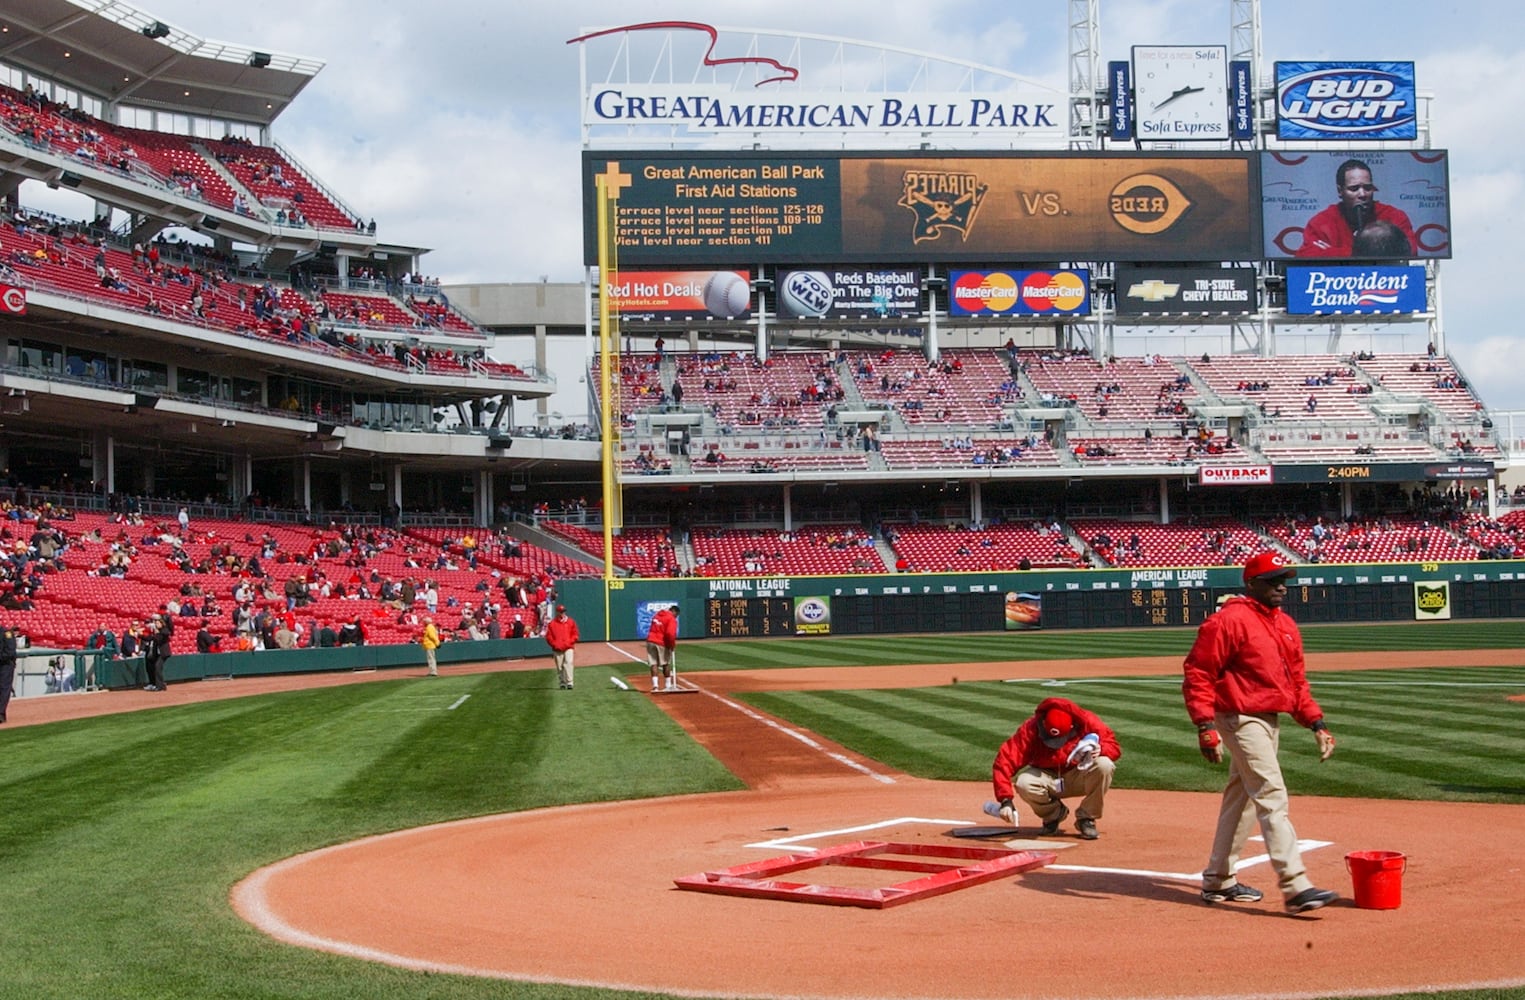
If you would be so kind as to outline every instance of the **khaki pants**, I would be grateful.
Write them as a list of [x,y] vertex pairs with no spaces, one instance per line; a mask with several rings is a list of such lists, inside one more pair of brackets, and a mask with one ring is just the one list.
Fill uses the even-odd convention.
[[434,675],[438,674],[436,654],[436,648],[432,647],[426,647],[425,650],[427,669],[428,674]]
[[1077,809],[1077,817],[1100,819],[1103,814],[1104,797],[1111,785],[1116,763],[1108,757],[1098,756],[1094,767],[1086,771],[1070,769],[1059,774],[1031,766],[1024,767],[1014,776],[1013,785],[1019,796],[1034,812],[1040,821],[1045,823],[1059,816],[1062,809],[1058,799],[1079,797],[1083,799]]
[[658,643],[647,641],[646,646],[646,652],[647,660],[652,676],[656,676],[660,672],[665,675],[670,673],[672,668],[672,655],[673,651]]
[[1221,888],[1237,881],[1236,869],[1244,844],[1257,821],[1282,895],[1287,899],[1313,886],[1306,873],[1288,810],[1288,795],[1278,760],[1279,736],[1278,716],[1274,714],[1262,715],[1218,714],[1215,721],[1229,756],[1230,780],[1223,793],[1211,855],[1203,876],[1203,889]]
[[574,656],[573,648],[562,651],[553,651],[553,659],[559,683],[569,686],[573,686]]

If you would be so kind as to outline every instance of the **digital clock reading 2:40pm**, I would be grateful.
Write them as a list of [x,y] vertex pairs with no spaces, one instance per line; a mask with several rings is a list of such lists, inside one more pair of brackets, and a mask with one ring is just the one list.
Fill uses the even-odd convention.
[[1368,479],[1372,477],[1372,470],[1370,466],[1356,465],[1352,466],[1326,466],[1326,478],[1330,480],[1345,479]]

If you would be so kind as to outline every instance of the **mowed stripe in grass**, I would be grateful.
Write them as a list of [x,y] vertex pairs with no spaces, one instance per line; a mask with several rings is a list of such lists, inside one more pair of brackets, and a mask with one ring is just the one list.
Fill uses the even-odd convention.
[[[686,641],[680,645],[679,669],[748,669],[805,666],[861,666],[1133,657],[1140,656],[1185,656],[1196,635],[1194,627],[1052,632],[977,633],[927,636],[826,637],[749,640]],[[1525,646],[1525,621],[1466,622],[1385,623],[1378,625],[1310,625],[1302,627],[1307,652],[1364,652],[1487,649],[1520,649]]]
[[0,771],[0,912],[5,913],[6,955],[0,957],[0,997],[77,999],[81,997],[228,998],[297,997],[319,1000],[596,996],[586,991],[424,976],[276,944],[237,919],[227,903],[229,887],[255,868],[293,854],[372,833],[447,819],[569,803],[741,788],[740,784],[648,699],[620,693],[598,669],[580,671],[578,692],[559,691],[549,670],[393,681],[196,704],[0,732],[6,767]]
[[[1178,680],[1173,677],[1127,677],[1048,682],[975,682],[942,687],[868,691],[751,692],[736,697],[898,769],[925,778],[986,781],[996,749],[1045,696],[1067,697],[1100,714],[1117,732],[1125,754],[1115,782],[1118,787],[1203,791],[1222,786],[1222,772],[1205,767],[1198,754],[1194,730],[1186,717]],[[1311,736],[1287,720],[1284,729],[1284,769],[1299,793],[1408,799],[1525,803],[1525,704],[1508,701],[1507,694],[1525,692],[1525,667],[1408,669],[1399,671],[1319,672],[1311,678],[1314,691],[1339,742],[1338,765],[1318,765]]]

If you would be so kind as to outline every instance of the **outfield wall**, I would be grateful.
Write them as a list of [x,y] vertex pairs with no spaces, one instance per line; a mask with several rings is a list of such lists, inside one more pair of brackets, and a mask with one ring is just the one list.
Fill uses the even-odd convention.
[[[969,573],[737,578],[624,579],[612,581],[607,594],[607,635],[614,640],[642,639],[651,615],[659,607],[677,605],[683,639],[937,632],[1198,625],[1225,598],[1244,591],[1239,567],[1194,567],[1165,569],[1051,570]],[[1525,616],[1525,560],[1446,563],[1304,565],[1287,598],[1286,609],[1302,623],[1511,618]],[[598,609],[585,603],[592,594],[574,591],[574,584],[593,581],[566,581],[561,595],[581,623],[584,638],[598,634]]]

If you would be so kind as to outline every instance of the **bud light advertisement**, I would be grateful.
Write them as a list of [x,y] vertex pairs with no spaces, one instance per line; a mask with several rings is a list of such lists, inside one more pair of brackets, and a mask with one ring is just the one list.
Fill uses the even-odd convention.
[[1277,106],[1277,138],[1284,140],[1329,140],[1347,142],[1355,140],[1417,140],[1417,102],[1413,62],[1280,62],[1275,63]]

